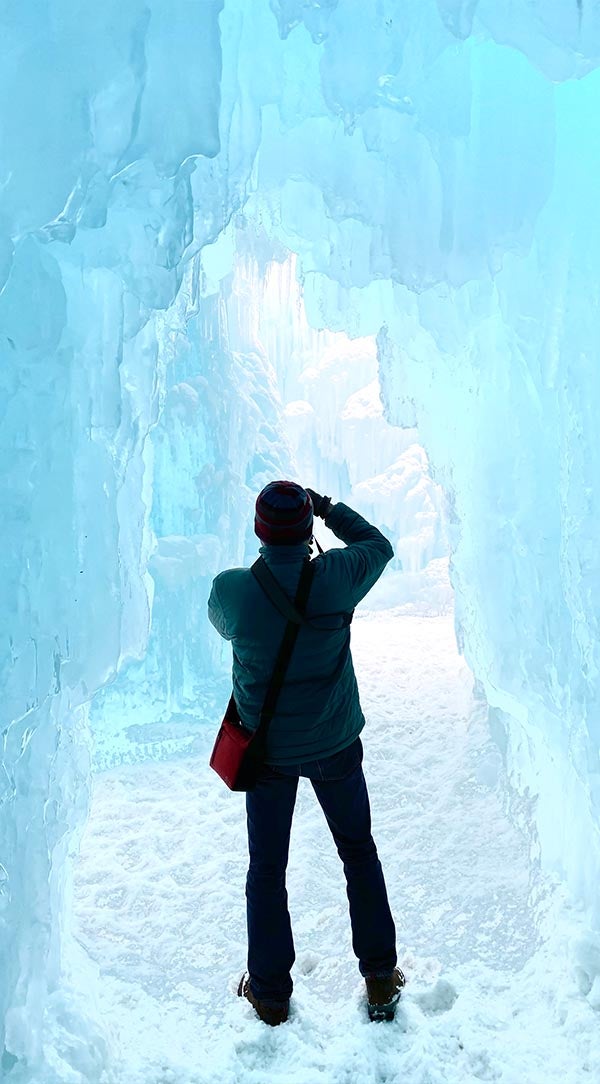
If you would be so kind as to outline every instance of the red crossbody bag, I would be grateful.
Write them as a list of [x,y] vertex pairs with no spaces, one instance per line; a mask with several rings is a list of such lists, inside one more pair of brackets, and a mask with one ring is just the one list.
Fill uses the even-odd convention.
[[287,623],[256,731],[243,727],[233,694],[230,700],[214,744],[209,764],[232,791],[247,791],[252,789],[265,758],[267,734],[300,628],[304,621],[303,616],[307,603],[315,568],[308,558],[303,565],[294,604],[284,595],[285,603],[281,606],[282,590],[263,560],[259,558],[251,570],[278,610],[288,617]]

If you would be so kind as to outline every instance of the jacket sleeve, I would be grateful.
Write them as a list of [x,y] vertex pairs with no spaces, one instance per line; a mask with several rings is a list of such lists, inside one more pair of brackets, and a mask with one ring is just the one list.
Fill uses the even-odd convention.
[[362,600],[375,583],[394,554],[391,543],[376,527],[368,523],[365,519],[342,502],[337,502],[325,518],[326,526],[347,545],[345,549],[330,550],[326,556],[334,561],[343,570],[343,574],[347,579],[353,606]]
[[208,613],[209,619],[213,625],[222,637],[227,640],[232,640],[232,635],[229,631],[225,612],[219,594],[218,584],[219,576],[213,582],[208,602]]

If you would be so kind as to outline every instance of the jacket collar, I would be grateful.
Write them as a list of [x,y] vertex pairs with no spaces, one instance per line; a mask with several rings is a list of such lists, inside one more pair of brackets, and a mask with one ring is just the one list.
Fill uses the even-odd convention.
[[301,543],[290,545],[262,545],[259,550],[260,554],[267,564],[277,565],[298,563],[310,556],[309,542],[301,542]]

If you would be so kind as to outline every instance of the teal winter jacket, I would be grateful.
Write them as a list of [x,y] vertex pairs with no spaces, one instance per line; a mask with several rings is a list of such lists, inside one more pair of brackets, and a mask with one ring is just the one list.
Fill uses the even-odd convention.
[[[305,616],[324,628],[301,627],[269,730],[267,746],[267,763],[276,766],[304,763],[337,753],[356,740],[364,724],[350,650],[350,629],[340,615],[353,610],[377,580],[394,553],[391,544],[380,531],[343,503],[334,504],[324,522],[346,544],[345,548],[336,548],[314,558],[315,572]],[[249,728],[256,728],[286,624],[285,618],[280,614],[248,568],[237,568],[221,572],[214,580],[208,604],[209,618],[219,633],[233,644],[233,691],[242,722]],[[294,599],[303,562],[309,553],[307,542],[294,545],[263,545],[259,551],[290,600]]]

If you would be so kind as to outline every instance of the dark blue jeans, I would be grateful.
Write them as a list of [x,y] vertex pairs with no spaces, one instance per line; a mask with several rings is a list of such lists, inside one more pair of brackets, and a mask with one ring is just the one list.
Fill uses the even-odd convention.
[[324,760],[282,768],[264,767],[255,789],[247,793],[246,802],[250,862],[246,884],[248,941],[248,968],[253,995],[262,1001],[280,1003],[290,998],[293,986],[290,973],[295,957],[291,926],[287,903],[286,875],[291,827],[299,776],[309,777],[324,813],[342,861],[347,884],[353,946],[362,975],[389,974],[396,965],[395,929],[389,906],[383,873],[372,836],[369,800],[362,767],[362,745],[359,738],[349,748]]

